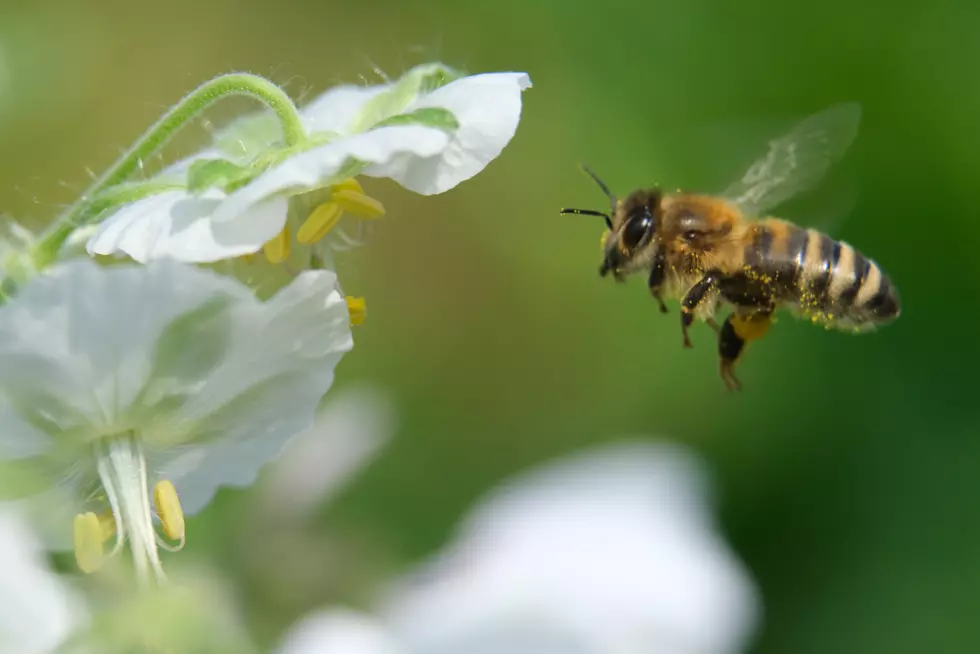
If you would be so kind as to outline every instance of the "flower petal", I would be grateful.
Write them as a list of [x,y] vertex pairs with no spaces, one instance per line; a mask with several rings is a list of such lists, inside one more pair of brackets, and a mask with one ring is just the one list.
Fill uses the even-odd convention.
[[305,125],[311,132],[331,132],[342,135],[365,131],[387,118],[401,113],[422,95],[459,77],[462,73],[441,63],[435,62],[415,66],[393,82],[367,87],[347,85],[327,91],[301,110]]
[[287,440],[313,426],[316,407],[333,382],[333,368],[353,345],[346,302],[337,288],[336,276],[330,271],[305,272],[265,304],[235,305],[232,320],[235,330],[224,358],[209,374],[206,381],[158,431],[145,431],[146,440],[162,445],[184,433],[193,434],[194,440],[170,449],[161,449],[153,464],[163,477],[171,479],[177,488],[185,513],[191,514],[203,508],[221,485],[243,486],[253,482],[261,466],[279,454]]
[[300,112],[303,123],[309,133],[325,133],[348,134],[348,129],[367,102],[388,89],[390,85],[380,85],[365,87],[353,85],[344,85],[328,90],[303,107]]
[[77,627],[85,621],[85,612],[81,597],[47,566],[40,542],[28,527],[22,515],[6,506],[0,513],[0,579],[0,641],[5,651],[29,654],[51,652]]
[[384,127],[319,146],[290,158],[267,171],[245,186],[232,193],[214,212],[213,219],[217,222],[237,220],[255,205],[275,196],[293,194],[315,189],[337,182],[343,166],[353,159],[364,163],[383,165],[385,169],[396,173],[410,168],[420,160],[439,154],[448,145],[449,137],[442,130],[412,125]]
[[178,264],[162,262],[150,266],[102,268],[90,260],[79,259],[55,267],[25,285],[16,300],[0,307],[0,399],[36,427],[47,425],[61,437],[81,430],[89,434],[118,427],[117,418],[127,411],[151,376],[155,344],[167,325],[177,317],[215,298],[229,297],[256,303],[246,288],[217,275]]
[[[332,271],[305,272],[266,303],[257,299],[249,289],[228,278],[176,262],[155,262],[148,265],[104,268],[84,258],[54,267],[25,285],[16,299],[0,308],[0,408],[14,412],[17,440],[0,449],[5,456],[23,456],[42,449],[53,475],[70,486],[91,479],[91,440],[129,432],[138,438],[154,472],[161,472],[173,481],[189,514],[202,508],[221,484],[250,484],[262,464],[277,455],[287,440],[312,425],[317,405],[331,385],[335,366],[352,345],[347,305]],[[0,442],[8,437],[7,425],[0,425]],[[42,445],[32,448],[30,427]]]
[[103,222],[87,244],[89,254],[108,255],[122,252],[141,263],[162,259],[199,263],[211,262],[256,252],[267,241],[281,230],[286,221],[287,203],[286,198],[274,198],[252,205],[240,215],[233,225],[218,225],[212,219],[212,214],[226,197],[220,190],[210,189],[200,196],[193,196],[182,190],[168,191],[139,200],[122,208]]
[[634,443],[586,453],[530,473],[499,490],[473,512],[452,548],[414,579],[409,579],[391,598],[388,612],[393,632],[418,651],[483,651],[486,643],[494,641],[500,652],[575,651],[593,652],[658,651],[720,654],[743,651],[757,618],[757,593],[743,568],[718,535],[704,501],[698,463],[681,449]]
[[453,112],[460,126],[453,134],[450,143],[438,156],[419,161],[413,161],[411,166],[387,165],[381,162],[365,171],[365,175],[375,177],[390,177],[408,189],[424,195],[443,193],[477,174],[499,155],[515,134],[521,115],[521,92],[531,85],[528,75],[521,73],[494,73],[461,78],[422,97],[406,111],[427,107],[441,107]]

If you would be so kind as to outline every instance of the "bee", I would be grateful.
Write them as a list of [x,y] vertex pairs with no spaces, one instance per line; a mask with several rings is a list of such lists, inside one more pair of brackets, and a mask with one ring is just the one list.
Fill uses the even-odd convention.
[[[688,330],[696,319],[708,323],[718,335],[719,373],[728,391],[742,389],[733,369],[748,342],[765,336],[775,312],[780,308],[828,328],[862,333],[895,320],[901,314],[898,290],[876,262],[846,243],[820,232],[766,214],[799,193],[813,189],[856,139],[861,111],[857,103],[838,104],[806,118],[783,136],[769,142],[767,152],[753,163],[744,176],[720,194],[666,193],[657,188],[635,190],[621,201],[587,165],[582,167],[611,201],[610,212],[580,209],[562,209],[561,214],[583,214],[604,217],[608,230],[604,235],[601,277],[610,273],[618,282],[638,272],[647,272],[647,284],[662,313],[669,313],[664,298],[679,299],[683,347],[691,348]],[[732,309],[720,328],[714,316],[725,306]]]

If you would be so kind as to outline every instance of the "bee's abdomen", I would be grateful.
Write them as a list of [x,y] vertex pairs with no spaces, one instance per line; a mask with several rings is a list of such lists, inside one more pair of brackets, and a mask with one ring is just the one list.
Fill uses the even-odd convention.
[[804,314],[818,322],[849,328],[869,327],[896,319],[900,312],[900,301],[896,288],[876,263],[845,242],[837,241],[815,230],[792,226],[787,230],[785,256],[790,266],[793,278],[792,290],[798,307]]

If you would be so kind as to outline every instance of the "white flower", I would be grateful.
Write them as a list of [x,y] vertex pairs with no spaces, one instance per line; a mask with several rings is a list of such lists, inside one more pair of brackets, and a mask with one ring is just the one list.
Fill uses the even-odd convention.
[[331,653],[346,654],[404,654],[405,650],[393,638],[376,620],[368,616],[344,609],[331,609],[317,612],[306,617],[290,630],[276,650],[276,654],[324,654]]
[[[332,383],[335,366],[352,345],[347,306],[330,271],[307,272],[267,302],[260,302],[248,289],[230,279],[170,261],[146,266],[101,268],[87,259],[60,265],[25,285],[14,300],[0,308],[0,456],[44,472],[56,487],[36,500],[36,515],[56,519],[48,526],[55,546],[64,546],[71,531],[70,514],[74,511],[74,543],[80,567],[88,571],[102,564],[102,542],[115,532],[117,549],[128,539],[140,577],[162,575],[156,544],[184,540],[182,512],[195,513],[208,503],[219,485],[250,485],[262,464],[276,456],[289,438],[312,425],[316,406]],[[154,532],[149,482],[157,482],[152,496],[166,541]]]
[[[201,156],[183,166],[184,179],[173,189],[135,201],[108,218],[88,244],[90,254],[124,253],[141,262],[168,257],[187,262],[213,262],[265,249],[266,256],[275,264],[289,259],[293,241],[308,247],[319,242],[334,229],[344,213],[366,220],[382,216],[385,208],[364,193],[355,176],[392,178],[406,188],[424,195],[442,193],[477,174],[504,149],[515,133],[521,115],[521,92],[531,85],[525,73],[492,73],[445,81],[454,75],[444,67],[433,65],[415,68],[396,83],[365,88],[345,86],[328,91],[300,111],[309,139],[302,147],[285,149],[271,137],[242,136],[240,151],[216,160]],[[250,117],[248,126],[258,124]]]
[[47,566],[41,544],[22,516],[8,507],[0,511],[0,625],[0,654],[38,654],[51,652],[86,619],[84,605],[79,595]]
[[314,652],[314,635],[322,642],[347,642],[349,654],[385,654],[393,650],[408,654],[631,654],[642,651],[663,654],[731,654],[745,650],[758,617],[757,594],[752,582],[718,533],[709,513],[698,463],[679,448],[636,443],[619,445],[581,454],[531,472],[495,492],[469,515],[453,544],[441,556],[394,587],[375,618],[328,610],[308,617],[286,639],[281,654]]

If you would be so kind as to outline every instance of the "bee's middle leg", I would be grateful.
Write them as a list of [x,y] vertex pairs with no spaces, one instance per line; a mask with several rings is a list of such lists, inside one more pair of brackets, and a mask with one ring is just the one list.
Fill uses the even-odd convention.
[[688,333],[689,327],[693,324],[695,311],[708,294],[715,288],[721,279],[720,271],[713,270],[706,273],[702,279],[689,289],[681,303],[681,322],[684,347],[688,348],[692,347]]

